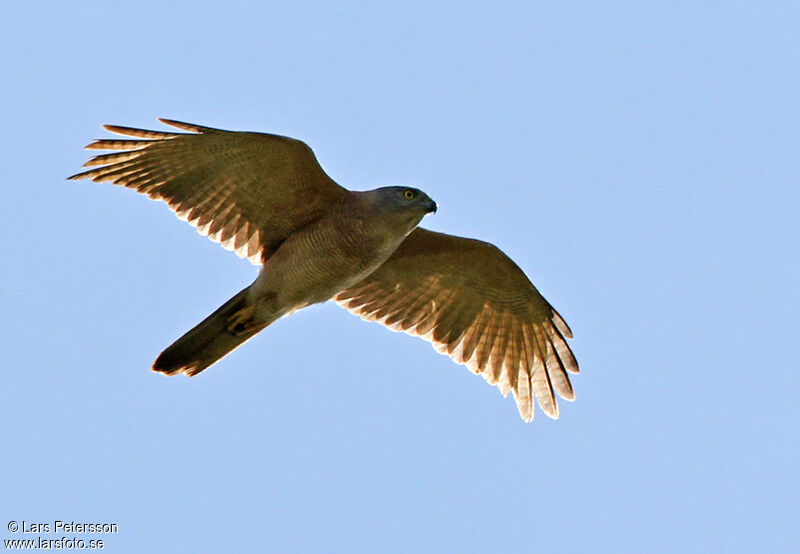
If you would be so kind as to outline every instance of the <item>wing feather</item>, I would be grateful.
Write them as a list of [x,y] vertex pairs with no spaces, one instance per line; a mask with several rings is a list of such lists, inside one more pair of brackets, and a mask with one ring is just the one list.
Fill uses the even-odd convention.
[[176,215],[196,227],[200,233],[258,264],[295,230],[303,227],[325,215],[329,209],[347,195],[347,191],[331,180],[320,166],[310,148],[300,141],[281,136],[258,133],[226,131],[162,118],[162,122],[187,132],[155,131],[115,125],[104,126],[107,131],[134,139],[99,139],[88,145],[86,149],[114,151],[91,158],[84,166],[94,168],[74,175],[68,179],[88,179],[121,185],[165,202]]
[[502,394],[506,396],[510,390],[510,384],[506,368],[506,364],[510,362],[508,354],[508,346],[513,330],[511,324],[510,314],[504,311],[502,317],[502,323],[498,328],[498,332],[491,359],[493,375],[498,382],[498,386]]
[[548,342],[548,348],[551,357],[548,361],[547,366],[550,371],[553,383],[553,387],[558,395],[566,400],[570,401],[574,401],[574,392],[565,367],[563,361],[561,360],[550,336],[545,335]]
[[497,382],[497,376],[490,369],[489,362],[491,358],[491,354],[494,348],[494,343],[500,330],[500,318],[502,314],[498,315],[492,311],[491,319],[485,334],[481,339],[478,350],[479,350],[477,362],[477,367],[480,372],[485,372],[484,377],[494,386]]
[[379,322],[394,330],[419,336],[432,343],[435,349],[480,375],[506,395],[511,392],[515,398],[521,417],[526,421],[533,419],[533,397],[544,413],[553,419],[558,417],[556,394],[569,400],[575,397],[567,374],[578,372],[577,363],[564,337],[572,334],[564,321],[539,293],[513,261],[491,244],[433,232],[417,228],[378,270],[350,289],[341,292],[334,298],[340,305],[365,319]]
[[[466,364],[473,358],[473,354],[475,353],[481,337],[485,334],[488,317],[488,313],[485,309],[480,312],[478,317],[474,323],[466,330],[464,339],[460,343],[462,347],[459,358],[454,360],[458,363]],[[471,370],[478,372],[478,367],[471,367],[476,364],[469,364]]]
[[140,138],[160,140],[174,138],[175,134],[171,133],[141,129],[124,126],[106,124],[102,126],[108,131],[123,136],[130,136]]
[[143,148],[153,143],[155,141],[147,140],[130,140],[108,139],[98,139],[84,147],[88,150],[121,150],[119,151],[135,150]]

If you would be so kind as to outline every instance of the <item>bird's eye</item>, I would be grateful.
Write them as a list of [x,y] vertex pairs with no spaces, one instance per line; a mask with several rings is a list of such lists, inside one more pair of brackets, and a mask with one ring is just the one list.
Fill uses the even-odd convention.
[[407,199],[411,199],[415,198],[416,194],[414,191],[410,190],[406,190],[405,192],[404,190],[404,197]]

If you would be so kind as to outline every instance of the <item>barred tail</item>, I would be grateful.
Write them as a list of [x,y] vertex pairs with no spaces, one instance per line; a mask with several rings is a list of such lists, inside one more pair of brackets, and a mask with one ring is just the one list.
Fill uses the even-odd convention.
[[248,297],[249,287],[238,293],[200,323],[182,336],[160,354],[153,364],[152,370],[169,375],[184,373],[190,376],[194,376],[212,365],[263,329],[277,318],[265,320],[255,318],[255,306]]

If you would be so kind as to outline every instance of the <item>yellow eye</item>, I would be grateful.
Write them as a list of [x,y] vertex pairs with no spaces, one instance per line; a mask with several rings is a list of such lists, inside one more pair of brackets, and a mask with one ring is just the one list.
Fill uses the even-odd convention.
[[406,190],[405,192],[404,190],[404,197],[407,199],[413,199],[416,195],[414,191],[410,190]]

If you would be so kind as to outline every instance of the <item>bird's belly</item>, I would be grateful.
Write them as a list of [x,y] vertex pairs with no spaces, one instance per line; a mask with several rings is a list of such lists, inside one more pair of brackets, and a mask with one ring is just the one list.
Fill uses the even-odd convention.
[[330,227],[316,226],[291,236],[265,263],[253,287],[253,293],[270,301],[277,310],[287,314],[306,306],[329,300],[338,293],[360,281],[380,266],[394,251],[402,240],[372,241],[339,232],[330,232]]

